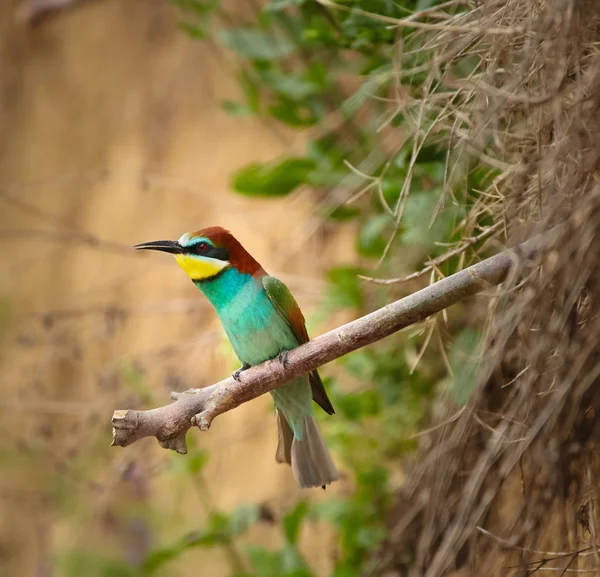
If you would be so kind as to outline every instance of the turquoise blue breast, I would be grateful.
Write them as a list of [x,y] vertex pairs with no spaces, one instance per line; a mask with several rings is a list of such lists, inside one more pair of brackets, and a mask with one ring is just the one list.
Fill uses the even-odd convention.
[[287,322],[278,312],[266,293],[260,279],[254,279],[251,275],[243,274],[233,268],[229,268],[214,279],[196,283],[197,287],[203,292],[213,305],[240,361],[245,364],[254,365],[276,356],[282,351],[298,346],[297,339]]
[[[205,294],[215,309],[238,358],[243,364],[254,365],[275,357],[283,350],[295,348],[299,343],[288,323],[279,313],[269,298],[260,280],[241,273],[235,269],[229,268],[212,280],[195,283],[198,288]],[[304,419],[305,415],[312,415],[312,395],[307,376],[303,376],[288,383],[282,387],[270,392],[276,405],[284,414],[296,438],[302,440]]]

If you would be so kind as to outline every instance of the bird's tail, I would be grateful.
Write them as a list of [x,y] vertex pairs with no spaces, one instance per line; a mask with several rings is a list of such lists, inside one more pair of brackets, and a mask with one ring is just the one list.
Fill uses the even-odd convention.
[[324,486],[336,481],[339,477],[323,438],[316,423],[314,416],[304,416],[303,438],[300,440],[295,437],[281,410],[277,410],[278,433],[279,437],[276,458],[278,462],[290,464],[298,486],[304,488]]

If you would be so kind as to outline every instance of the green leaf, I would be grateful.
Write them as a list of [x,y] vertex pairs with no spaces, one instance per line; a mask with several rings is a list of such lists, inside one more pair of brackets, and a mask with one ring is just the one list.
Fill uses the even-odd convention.
[[282,59],[293,54],[297,47],[289,40],[286,37],[254,28],[230,28],[232,29],[222,30],[218,33],[218,40],[232,50],[245,57],[252,60],[264,60],[269,61]]
[[357,544],[368,549],[372,549],[381,543],[388,535],[387,531],[383,527],[372,528],[363,528],[359,529],[355,537]]
[[255,573],[261,577],[281,577],[280,568],[281,562],[280,564],[279,554],[270,552],[263,548],[258,546],[248,545],[245,550]]
[[57,572],[66,577],[77,577],[84,575],[87,577],[132,577],[139,574],[130,564],[125,561],[103,556],[97,551],[93,550],[79,549],[72,549],[61,556],[58,563]]
[[192,454],[187,456],[185,459],[187,463],[187,469],[189,473],[193,475],[197,475],[204,467],[208,461],[208,452],[204,450],[197,450]]
[[357,482],[360,486],[360,491],[366,493],[367,499],[369,493],[386,494],[389,477],[389,472],[383,467],[379,463],[368,468],[363,469],[357,472]]
[[409,193],[402,221],[403,228],[402,241],[405,245],[420,246],[429,250],[434,249],[436,241],[446,240],[452,225],[452,211],[447,211],[439,215],[432,227],[428,226],[439,197],[439,190],[429,191],[416,191]]
[[357,577],[359,573],[356,566],[337,565],[334,570],[330,577]]
[[348,517],[352,504],[346,499],[339,497],[333,497],[329,500],[320,502],[314,504],[313,509],[315,515],[317,519],[331,523],[334,525],[338,525],[343,522]]
[[178,24],[180,29],[192,38],[197,40],[201,40],[205,39],[206,35],[206,30],[204,26],[196,24],[189,22],[182,22]]
[[227,533],[228,528],[226,527],[221,530],[220,529],[210,530],[202,530],[189,533],[181,540],[181,549],[185,550],[193,548],[200,548],[204,547],[209,548],[221,544],[230,542],[230,537]]
[[280,553],[280,568],[281,566],[279,577],[312,577],[312,573],[308,568],[306,563],[295,547],[289,544],[285,544]]
[[432,7],[441,2],[441,0],[418,0],[416,8],[416,11],[420,11],[425,10]]
[[238,75],[238,80],[244,94],[246,101],[246,103],[253,114],[258,114],[260,111],[260,88],[257,80],[252,76],[250,72],[246,70],[242,70]]
[[218,0],[171,0],[171,3],[184,11],[194,14],[198,17],[202,17],[208,12],[215,10],[219,3]]
[[358,238],[358,253],[366,257],[378,258],[382,255],[388,241],[385,233],[392,223],[392,219],[388,213],[381,213],[370,217],[361,229]]
[[360,349],[348,355],[341,358],[340,361],[346,371],[355,379],[362,381],[371,381],[374,373],[377,367],[377,363],[380,362],[379,355],[373,354],[373,351],[369,349]]
[[179,547],[166,547],[164,548],[160,548],[150,552],[145,558],[142,564],[142,574],[146,575],[150,575],[154,573],[159,569],[169,562],[177,558],[182,553],[182,549]]
[[256,113],[249,105],[228,100],[221,101],[221,106],[228,115],[234,117],[248,117],[252,116]]
[[[352,48],[367,54],[371,52],[374,46],[392,44],[396,35],[389,25],[370,15],[366,15],[359,12],[351,11],[349,16],[344,19],[342,29],[344,36],[349,42]],[[397,2],[389,0],[359,0],[353,5],[366,12],[392,17],[401,17],[402,13]]]
[[[381,398],[382,403],[387,407],[395,405],[405,407],[408,403],[407,399],[413,387],[418,387],[419,381],[416,374],[411,374],[406,364],[404,355],[394,354],[394,349],[386,349],[373,352],[373,379]],[[420,414],[420,407],[416,407],[415,412]]]
[[336,400],[336,410],[346,418],[351,421],[357,421],[364,417],[377,415],[381,409],[380,397],[377,391],[369,389],[367,390],[349,393],[339,396]]
[[348,152],[341,147],[339,140],[334,134],[328,134],[320,138],[312,141],[307,145],[307,156],[315,161],[317,166],[315,170],[311,175],[311,183],[316,186],[327,187],[336,187],[347,176],[348,170],[344,163],[344,159],[348,157]]
[[231,527],[229,515],[219,511],[212,513],[208,521],[206,534],[213,536],[215,542],[229,540],[231,537]]
[[326,216],[331,220],[338,221],[344,221],[353,219],[360,216],[360,210],[359,208],[346,205],[342,205],[337,207],[330,213]]
[[172,3],[180,9],[182,13],[186,15],[187,20],[178,23],[179,28],[194,39],[203,40],[208,35],[212,18],[220,3],[219,0],[171,0]]
[[400,195],[402,188],[402,184],[403,178],[392,178],[388,177],[383,180],[381,184],[382,193],[385,200],[390,207],[394,207],[396,204]]
[[330,84],[331,79],[328,73],[327,69],[323,63],[319,61],[315,61],[310,64],[307,70],[306,75],[307,80],[321,89],[327,88]]
[[307,104],[301,103],[300,104],[286,97],[280,96],[275,104],[268,107],[269,114],[286,124],[295,128],[312,126],[318,122],[319,118]]
[[337,267],[329,270],[328,275],[328,279],[330,283],[328,294],[330,300],[334,306],[341,308],[361,308],[363,300],[362,291],[357,277],[358,269],[351,267]]
[[238,536],[243,534],[259,520],[260,512],[260,507],[254,503],[249,505],[243,505],[239,507],[231,514],[229,522],[231,532],[233,536]]
[[442,149],[440,145],[436,144],[431,144],[422,147],[417,155],[416,159],[416,163],[420,164],[429,163],[441,163],[442,167],[445,161],[447,152]]
[[320,87],[316,84],[306,79],[303,75],[284,73],[278,71],[272,70],[265,76],[265,80],[275,93],[279,94],[293,100],[302,100],[312,95],[319,93]]
[[308,503],[303,500],[298,502],[294,508],[284,517],[282,521],[284,533],[288,542],[293,545],[295,545],[298,538],[301,525],[308,512]]
[[253,163],[239,170],[235,173],[232,185],[237,192],[248,195],[259,196],[282,196],[286,195],[299,186],[307,181],[308,176],[315,167],[315,162],[309,158],[297,157],[295,158],[287,158],[279,162],[267,164]]
[[288,7],[301,5],[305,0],[271,0],[265,5],[264,9],[268,11],[274,11],[272,12],[283,10]]

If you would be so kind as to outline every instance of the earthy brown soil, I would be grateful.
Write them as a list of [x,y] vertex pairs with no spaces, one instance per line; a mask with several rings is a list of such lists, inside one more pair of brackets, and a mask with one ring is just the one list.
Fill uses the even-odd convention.
[[[134,253],[129,246],[147,240],[178,237],[181,233],[211,224],[229,226],[265,267],[288,282],[309,316],[323,289],[322,272],[329,262],[350,257],[351,242],[340,239],[324,251],[312,229],[310,192],[277,201],[247,199],[228,191],[230,171],[253,160],[267,160],[291,149],[302,151],[301,137],[279,134],[259,121],[232,119],[220,111],[219,99],[236,96],[230,63],[209,46],[189,40],[177,27],[177,14],[165,0],[94,0],[62,11],[32,27],[15,19],[17,1],[7,0],[0,8],[0,310],[10,312],[0,351],[0,467],[0,575],[51,575],[52,562],[78,550],[138,561],[153,545],[172,542],[187,531],[200,529],[208,511],[215,508],[231,509],[243,502],[265,502],[276,515],[300,496],[287,469],[274,463],[276,432],[267,397],[220,417],[208,434],[191,431],[197,446],[210,450],[210,462],[195,483],[173,471],[185,458],[168,454],[149,439],[126,449],[109,448],[112,409],[166,403],[169,390],[209,384],[237,367],[213,311],[167,255]],[[231,562],[224,553],[193,549],[172,566],[182,575],[224,575]],[[330,565],[331,537],[322,529],[311,524],[303,543],[315,566],[324,572]],[[264,522],[251,535],[252,541],[275,546],[281,539],[278,529]]]

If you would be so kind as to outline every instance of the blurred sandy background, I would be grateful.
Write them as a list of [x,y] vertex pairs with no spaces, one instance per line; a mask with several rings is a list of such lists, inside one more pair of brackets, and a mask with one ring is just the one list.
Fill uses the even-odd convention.
[[[176,472],[183,458],[160,449],[154,440],[145,440],[127,449],[110,448],[112,409],[148,407],[168,402],[168,391],[207,384],[224,377],[237,366],[212,309],[167,255],[137,255],[129,246],[142,241],[179,237],[183,232],[218,223],[231,229],[266,268],[289,284],[309,319],[322,293],[324,268],[352,256],[350,237],[323,240],[324,231],[316,233],[310,190],[279,201],[247,199],[228,191],[229,174],[236,168],[255,160],[267,160],[302,144],[298,135],[282,134],[257,121],[233,119],[220,110],[219,100],[237,96],[227,56],[200,42],[193,42],[177,28],[177,12],[164,0],[93,0],[61,11],[32,26],[16,20],[17,1],[5,0],[0,7],[0,264],[0,380],[0,575],[56,576],[74,551],[110,554],[136,562],[161,541],[169,542],[201,526],[208,512],[250,502],[265,503],[268,513],[250,537],[265,544],[280,538],[267,519],[305,495],[296,490],[289,470],[274,463],[276,428],[265,397],[219,418],[207,434],[190,431],[197,447],[210,450],[209,462],[196,484]],[[229,559],[220,552],[195,549],[169,567],[173,574],[218,576],[230,569]],[[331,538],[309,522],[301,539],[314,567],[325,573],[331,566]],[[313,334],[328,328],[312,326]]]

